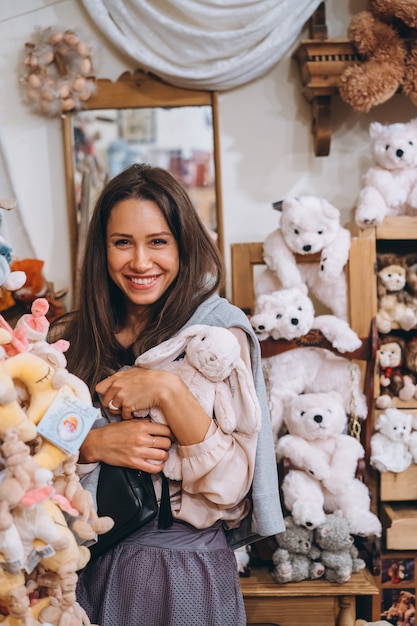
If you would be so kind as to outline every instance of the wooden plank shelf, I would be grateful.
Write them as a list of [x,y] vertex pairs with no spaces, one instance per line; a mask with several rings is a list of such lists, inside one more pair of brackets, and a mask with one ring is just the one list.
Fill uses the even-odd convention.
[[251,569],[251,576],[240,579],[246,610],[248,624],[268,622],[282,626],[294,626],[294,624],[303,624],[303,626],[316,626],[320,624],[339,626],[354,626],[356,618],[356,596],[376,596],[379,591],[369,571],[365,570],[351,576],[350,580],[342,584],[331,583],[325,580],[308,580],[297,583],[278,584],[274,582],[268,567],[260,567]]

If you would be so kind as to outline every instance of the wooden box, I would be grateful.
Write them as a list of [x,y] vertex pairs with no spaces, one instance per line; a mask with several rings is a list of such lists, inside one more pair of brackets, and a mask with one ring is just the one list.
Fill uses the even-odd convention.
[[386,549],[391,550],[417,550],[417,502],[409,502],[393,503],[381,503],[381,520],[385,533],[385,541]]
[[390,502],[417,500],[417,465],[413,463],[411,466],[404,471],[399,473],[387,472],[382,472],[380,475],[380,500],[383,502]]

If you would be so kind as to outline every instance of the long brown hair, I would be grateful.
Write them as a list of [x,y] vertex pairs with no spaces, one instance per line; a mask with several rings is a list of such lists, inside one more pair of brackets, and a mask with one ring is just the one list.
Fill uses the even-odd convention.
[[70,347],[67,353],[68,369],[86,382],[92,391],[98,382],[121,366],[120,357],[120,346],[115,338],[115,330],[122,327],[126,317],[125,301],[120,290],[111,279],[107,271],[106,228],[113,206],[120,201],[132,198],[153,201],[160,208],[178,245],[180,262],[178,276],[158,301],[148,307],[145,327],[131,348],[135,357],[144,351],[172,336],[183,326],[199,305],[223,285],[224,277],[224,265],[218,249],[198,215],[185,189],[169,172],[161,168],[143,164],[133,164],[108,182],[97,201],[89,226],[80,284],[78,310],[59,319],[51,325],[50,341],[60,336],[70,340]]

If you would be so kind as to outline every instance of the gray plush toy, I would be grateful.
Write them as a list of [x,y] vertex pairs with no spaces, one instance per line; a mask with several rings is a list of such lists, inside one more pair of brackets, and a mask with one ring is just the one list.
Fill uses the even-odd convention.
[[285,524],[286,528],[284,532],[276,535],[276,539],[279,546],[273,554],[274,569],[271,575],[277,583],[297,582],[308,579],[316,579],[322,577],[324,573],[324,568],[322,564],[319,560],[320,552],[313,544],[313,531],[301,526],[296,525],[293,520],[292,516],[285,517]]
[[326,521],[314,530],[314,540],[320,551],[320,559],[325,568],[324,574],[324,578],[335,583],[343,583],[349,580],[352,574],[364,569],[366,565],[364,560],[358,557],[358,551],[354,544],[347,519],[342,516],[341,512],[337,511],[326,515]]

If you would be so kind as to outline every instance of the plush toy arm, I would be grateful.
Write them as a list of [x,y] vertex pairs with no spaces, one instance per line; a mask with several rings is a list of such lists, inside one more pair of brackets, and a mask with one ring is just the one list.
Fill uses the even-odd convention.
[[403,401],[407,401],[411,400],[414,396],[416,392],[416,386],[413,381],[411,377],[406,374],[403,379],[403,385],[399,392],[399,398]]
[[388,207],[397,208],[406,202],[407,198],[407,188],[401,184],[401,179],[396,180],[391,171],[378,167],[371,167],[365,175],[365,186],[375,189],[382,197]]
[[285,435],[279,439],[276,448],[278,461],[286,456],[297,469],[302,470],[318,480],[323,480],[329,476],[330,468],[323,454],[316,447],[300,437],[293,435]]
[[278,228],[266,237],[263,248],[263,254],[264,260],[267,266],[278,278],[284,288],[297,286],[303,283],[301,275],[296,263],[295,257],[293,253],[285,243],[281,230]]
[[331,471],[328,479],[323,481],[323,486],[331,493],[344,493],[351,482],[354,479],[358,460],[365,457],[364,447],[353,437],[349,435],[339,435],[337,439],[336,444],[330,465]]
[[290,558],[290,554],[289,551],[283,548],[278,548],[274,551],[273,556],[273,563],[276,565],[283,564],[281,563],[289,562]]
[[336,236],[332,242],[322,250],[320,267],[323,280],[334,280],[341,274],[349,258],[350,242],[350,233],[347,229],[340,227]]
[[314,329],[320,330],[327,340],[330,341],[334,348],[335,348],[341,352],[350,352],[359,348],[363,344],[356,333],[352,330],[347,322],[333,315],[322,315],[315,318],[311,327]]

